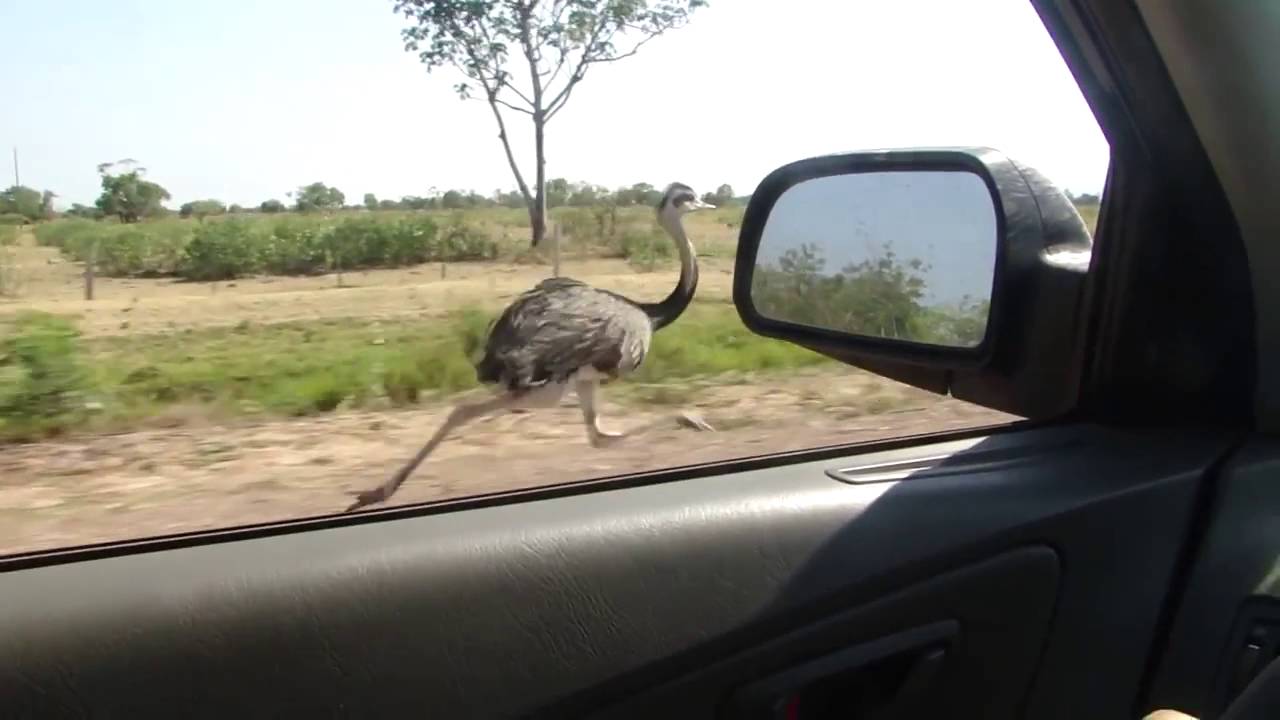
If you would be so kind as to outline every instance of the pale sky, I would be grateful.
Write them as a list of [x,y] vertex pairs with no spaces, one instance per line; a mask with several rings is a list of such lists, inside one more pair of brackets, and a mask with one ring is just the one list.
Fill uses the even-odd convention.
[[[429,76],[413,54],[404,52],[392,0],[222,0],[212,3],[166,0],[0,0],[0,64],[6,75],[0,122],[0,187],[12,183],[9,147],[19,147],[22,184],[59,193],[62,205],[92,202],[98,193],[97,163],[134,157],[174,195],[170,206],[205,197],[252,206],[316,180],[338,186],[352,203],[370,191],[382,198],[429,194],[432,187],[490,191],[514,187],[487,105],[460,101],[451,89],[459,77],[447,70]],[[616,187],[642,181],[661,186],[678,179],[705,193],[726,182],[745,195],[774,167],[806,156],[867,148],[973,144],[990,145],[1041,170],[1074,192],[1100,192],[1107,168],[1108,146],[1062,59],[1029,2],[1020,0],[713,0],[684,28],[650,43],[634,58],[593,68],[548,129],[548,175]],[[532,171],[530,123],[514,114],[508,121],[528,173]]]
[[823,177],[798,183],[782,193],[771,210],[762,233],[757,262],[774,262],[785,253],[805,243],[815,244],[825,260],[824,273],[842,272],[845,267],[882,257],[886,243],[901,261],[920,260],[927,265],[919,274],[926,281],[923,299],[926,304],[953,304],[967,296],[979,301],[991,298],[997,245],[997,220],[989,188],[977,174],[961,171],[931,171],[923,172],[881,172]]

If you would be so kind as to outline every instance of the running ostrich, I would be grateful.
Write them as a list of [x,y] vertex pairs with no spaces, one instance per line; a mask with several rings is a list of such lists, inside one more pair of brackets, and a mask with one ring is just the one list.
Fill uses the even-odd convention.
[[[698,271],[694,248],[680,221],[685,213],[715,207],[699,200],[690,186],[677,182],[667,187],[657,209],[658,222],[675,240],[681,263],[680,277],[673,291],[659,303],[645,303],[565,277],[546,279],[517,298],[501,314],[490,329],[483,358],[476,364],[477,380],[500,388],[496,396],[457,405],[418,453],[386,482],[369,490],[350,493],[357,498],[346,512],[388,500],[449,433],[471,420],[503,410],[556,407],[571,386],[576,389],[589,442],[595,447],[609,446],[629,434],[600,428],[597,387],[637,370],[649,350],[653,332],[674,322],[688,308],[697,287]],[[703,421],[685,416],[683,420],[701,430],[713,430]]]

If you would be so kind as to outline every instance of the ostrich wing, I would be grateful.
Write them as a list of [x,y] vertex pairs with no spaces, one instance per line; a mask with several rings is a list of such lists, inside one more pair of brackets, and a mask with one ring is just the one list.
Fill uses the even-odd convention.
[[635,304],[623,297],[568,278],[554,278],[543,281],[517,298],[497,319],[488,336],[484,356],[477,365],[477,377],[481,382],[502,384],[511,390],[521,390],[552,382],[562,382],[580,369],[589,367],[606,374],[630,370],[637,366],[647,352],[651,330],[650,320]]

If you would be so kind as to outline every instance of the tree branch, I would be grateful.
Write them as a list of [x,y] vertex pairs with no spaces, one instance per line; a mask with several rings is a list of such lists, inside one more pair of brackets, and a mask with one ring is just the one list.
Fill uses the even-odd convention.
[[545,118],[548,121],[554,117],[566,104],[571,95],[573,89],[581,79],[576,80],[572,80],[548,107]]
[[[638,42],[628,51],[609,55],[599,55],[593,58],[589,54],[594,43],[588,44],[583,57],[573,75],[564,89],[548,103],[546,116],[548,120],[552,117],[564,106],[571,95],[573,88],[583,79],[588,68],[592,64],[613,62],[636,55],[644,45],[663,34],[673,26],[667,26],[654,30],[646,30],[649,34]],[[607,37],[600,41],[601,46],[608,46],[617,32],[616,27]],[[632,27],[632,29],[644,29]]]
[[490,106],[499,128],[499,136],[507,159],[518,187],[527,205],[531,208],[533,204],[533,197],[523,177],[513,153],[507,133],[504,120],[497,104],[490,102]]
[[539,70],[539,65],[534,47],[530,29],[531,21],[531,7],[517,3],[520,13],[520,35],[522,47],[529,66],[531,82],[533,91],[533,100],[532,105],[535,117],[540,117],[543,111],[542,101],[543,87]]
[[[480,21],[473,21],[473,25],[483,34],[487,55],[492,67],[501,68],[503,59],[495,49],[500,46],[495,43],[486,24]],[[509,89],[532,109],[536,107],[533,101],[528,97],[516,86],[505,78],[506,73],[499,71],[493,73],[495,92],[499,91],[504,87]],[[500,101],[506,106],[514,110],[532,115],[531,110],[522,109],[504,101]]]
[[509,104],[506,105],[515,110],[532,115],[532,110],[535,106],[533,100],[529,98],[510,82],[503,81],[500,85],[510,90],[523,101],[528,105],[530,109],[518,108]]
[[[520,170],[511,147],[504,120],[499,107],[501,101],[496,97],[501,86],[490,83],[489,78],[480,70],[484,65],[473,46],[466,44],[465,49],[475,68],[475,78],[483,85],[491,110],[499,129],[499,136],[507,159],[518,187],[527,204],[531,207],[533,203],[531,194]],[[461,36],[461,29],[454,25],[455,30]],[[466,75],[466,68],[462,70]]]
[[496,96],[491,98],[487,96],[488,91],[486,90],[486,97],[472,97],[466,98],[467,100],[482,101],[488,103],[495,103],[514,111],[531,116],[533,111],[514,105]]
[[[600,39],[600,35],[608,24],[607,17],[602,13],[584,47],[582,57],[576,65],[565,86],[547,105],[548,111],[548,119],[553,112],[563,106],[573,88],[583,77],[586,67],[590,64],[593,51]],[[606,43],[612,38],[613,32],[605,41]]]
[[601,57],[592,62],[601,63],[614,62],[634,55],[647,43],[663,34],[659,32],[648,36],[641,40],[630,50],[624,53],[608,56]]
[[[565,65],[565,62],[569,54],[562,51],[560,53],[560,58],[553,70],[549,71],[550,77],[547,78],[545,86],[550,87],[554,82]],[[545,75],[548,73],[542,73]]]

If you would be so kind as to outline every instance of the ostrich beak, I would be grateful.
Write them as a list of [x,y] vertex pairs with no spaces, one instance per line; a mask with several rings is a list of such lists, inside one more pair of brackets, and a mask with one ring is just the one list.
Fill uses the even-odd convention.
[[703,201],[695,198],[693,201],[688,204],[691,210],[716,209],[715,205]]

